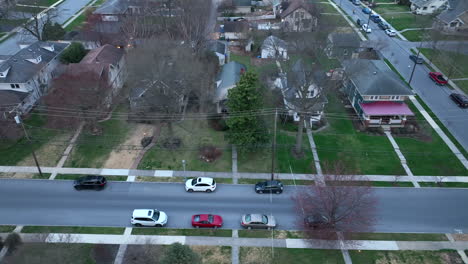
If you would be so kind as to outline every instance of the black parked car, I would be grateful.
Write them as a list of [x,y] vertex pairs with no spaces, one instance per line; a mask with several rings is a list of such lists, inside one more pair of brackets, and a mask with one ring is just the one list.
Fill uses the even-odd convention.
[[425,61],[420,57],[417,56],[413,54],[409,56],[410,59],[417,64],[421,64]]
[[463,108],[468,108],[468,96],[466,96],[462,94],[452,93],[450,96],[451,99],[458,105]]
[[304,218],[304,224],[309,227],[315,228],[328,225],[330,221],[329,220],[327,217],[321,214],[313,214],[315,215],[310,215]]
[[81,177],[74,181],[74,187],[76,190],[87,189],[93,189],[100,190],[104,188],[107,182],[106,178],[102,176],[99,176],[89,175],[87,176]]
[[378,24],[379,27],[383,30],[389,29],[390,28],[388,24],[382,21],[381,20]]
[[260,182],[255,185],[255,191],[258,193],[278,193],[276,194],[282,193],[283,189],[283,185],[281,181],[275,180],[271,181],[270,179],[270,181]]

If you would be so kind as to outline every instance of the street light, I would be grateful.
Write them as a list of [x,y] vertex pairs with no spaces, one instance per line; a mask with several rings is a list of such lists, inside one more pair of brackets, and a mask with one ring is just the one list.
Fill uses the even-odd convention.
[[31,148],[32,155],[39,173],[40,174],[40,178],[43,178],[43,175],[39,164],[33,148],[32,143],[27,132],[21,119],[20,116],[17,115],[14,117],[16,124],[21,125],[22,128],[24,132],[26,138]]

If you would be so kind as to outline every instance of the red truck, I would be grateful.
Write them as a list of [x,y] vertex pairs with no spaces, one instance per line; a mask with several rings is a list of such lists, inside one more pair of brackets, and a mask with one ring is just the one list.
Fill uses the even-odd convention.
[[441,85],[446,85],[448,82],[448,80],[444,78],[443,74],[439,72],[429,72],[429,76],[436,84]]

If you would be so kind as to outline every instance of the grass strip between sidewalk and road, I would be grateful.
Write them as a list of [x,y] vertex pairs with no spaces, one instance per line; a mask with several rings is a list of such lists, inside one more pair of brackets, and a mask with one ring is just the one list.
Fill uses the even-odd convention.
[[468,183],[462,182],[443,182],[439,183],[433,182],[419,182],[420,186],[423,187],[439,187],[458,188],[468,188]]
[[[181,183],[185,182],[185,181],[190,178],[178,177],[163,177],[145,176],[137,176],[135,181],[142,182],[174,182]],[[232,184],[233,182],[232,178],[214,178],[217,184]]]
[[65,233],[88,234],[113,234],[120,235],[124,233],[125,228],[117,227],[93,227],[71,226],[25,226],[21,231],[21,233]]
[[446,241],[448,240],[445,234],[419,233],[354,233],[349,236],[349,239],[358,240],[378,240],[399,241]]
[[0,225],[0,233],[7,233],[12,232],[15,228],[17,226],[11,225]]
[[[277,179],[275,180],[279,180],[285,185],[310,185],[314,183],[314,181],[312,180],[301,180],[283,179]],[[263,182],[267,180],[268,179],[255,179],[245,178],[242,178],[238,179],[238,184],[255,184],[259,182]]]
[[183,236],[204,236],[225,237],[232,237],[232,230],[230,229],[182,229],[160,228],[132,228],[132,235],[160,235]]
[[[57,180],[75,180],[81,177],[85,177],[87,175],[79,174],[59,174],[54,178]],[[125,181],[127,180],[127,176],[110,176],[102,175],[109,181]]]

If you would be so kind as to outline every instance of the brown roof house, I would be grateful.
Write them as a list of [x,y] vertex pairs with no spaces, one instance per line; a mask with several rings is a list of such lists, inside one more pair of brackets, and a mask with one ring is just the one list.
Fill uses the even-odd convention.
[[447,32],[451,32],[468,33],[468,1],[464,0],[451,0],[447,9],[441,13],[436,17],[435,23],[435,27]]
[[284,11],[283,10],[280,14],[281,19],[284,29],[288,31],[302,32],[305,31],[312,31],[317,25],[317,17],[313,15],[314,7],[310,4],[306,3],[302,0],[292,0],[286,3],[287,7]]

